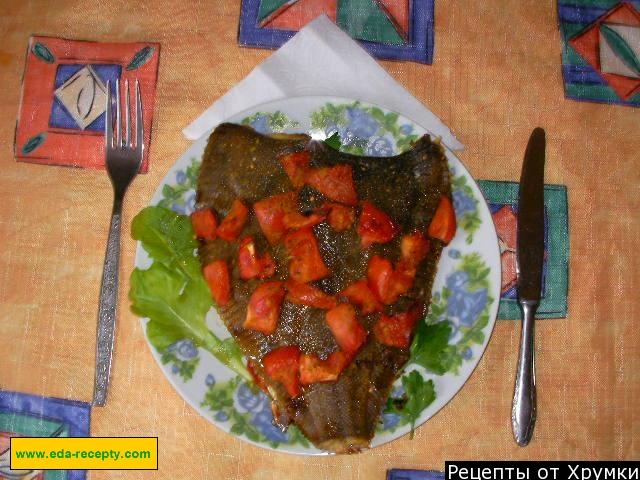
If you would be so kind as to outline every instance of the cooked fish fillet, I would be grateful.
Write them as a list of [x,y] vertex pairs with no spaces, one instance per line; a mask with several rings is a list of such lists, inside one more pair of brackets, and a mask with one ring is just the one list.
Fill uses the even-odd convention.
[[[451,198],[449,172],[442,148],[427,135],[418,140],[408,152],[392,157],[361,157],[341,153],[304,135],[262,135],[245,126],[221,124],[210,136],[203,159],[198,183],[197,208],[214,210],[220,220],[225,217],[235,199],[240,199],[251,211],[239,237],[253,236],[258,251],[270,254],[275,261],[275,272],[269,280],[288,280],[290,256],[283,242],[273,244],[268,241],[251,206],[262,199],[289,192],[295,192],[299,212],[306,216],[331,200],[308,184],[296,190],[279,159],[287,153],[305,151],[310,153],[311,168],[350,165],[359,203],[354,210],[359,214],[364,200],[387,213],[399,228],[398,234],[387,243],[376,243],[363,250],[356,222],[345,231],[336,231],[325,220],[312,227],[322,258],[331,275],[311,283],[327,294],[345,300],[339,295],[352,283],[367,277],[367,266],[373,256],[380,256],[398,263],[402,236],[417,231],[426,232],[442,197]],[[382,313],[358,314],[358,320],[368,333],[366,342],[335,381],[313,383],[302,387],[301,394],[292,399],[282,384],[268,376],[262,362],[266,354],[280,347],[297,345],[302,353],[315,354],[322,359],[340,349],[326,321],[326,310],[297,304],[284,299],[275,331],[268,335],[244,326],[251,294],[266,280],[255,278],[247,281],[240,278],[237,243],[219,238],[201,243],[199,254],[203,267],[218,259],[228,262],[232,290],[229,304],[217,307],[223,321],[253,366],[256,374],[266,386],[276,405],[280,423],[294,422],[317,447],[331,452],[346,453],[356,452],[369,446],[392,385],[408,359],[410,350],[386,345],[376,340],[372,327]],[[402,312],[419,302],[425,310],[429,303],[432,284],[443,245],[439,240],[431,239],[429,254],[418,266],[412,287],[396,301],[384,307],[386,316]]]

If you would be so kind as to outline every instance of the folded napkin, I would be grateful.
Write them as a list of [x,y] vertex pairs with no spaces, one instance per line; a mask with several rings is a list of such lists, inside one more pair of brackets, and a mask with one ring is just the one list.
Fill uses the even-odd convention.
[[416,122],[442,141],[451,150],[460,150],[464,147],[441,120],[392,78],[362,47],[338,28],[326,15],[322,15],[301,29],[295,36],[255,69],[243,80],[209,107],[204,113],[182,131],[187,138],[194,140],[202,136],[224,120],[247,109],[269,101],[299,96],[321,95],[342,97],[364,101],[395,111]]

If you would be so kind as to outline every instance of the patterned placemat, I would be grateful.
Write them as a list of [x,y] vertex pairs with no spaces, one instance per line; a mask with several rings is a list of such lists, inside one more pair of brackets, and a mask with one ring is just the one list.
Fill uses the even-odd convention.
[[9,469],[9,437],[14,436],[63,437],[84,437],[89,436],[91,407],[88,403],[76,401],[32,395],[16,392],[0,391],[0,478],[19,478],[45,480],[85,480],[87,471],[77,470],[13,471]]
[[[569,245],[567,187],[562,185],[545,185],[544,199],[545,209],[545,255],[543,273],[543,289],[541,302],[535,318],[564,318],[567,314],[568,270]],[[498,319],[521,319],[522,313],[517,298],[516,248],[519,183],[515,182],[481,180],[477,181],[489,205],[499,239],[502,267],[502,284],[500,305],[498,315]]]
[[147,172],[160,47],[158,43],[101,43],[40,36],[32,36],[29,41],[23,78],[21,102],[15,135],[14,152],[17,161],[88,168],[104,168],[104,136],[107,82],[111,83],[111,90],[115,95],[115,80],[120,78],[122,98],[124,98],[124,81],[129,80],[132,100],[135,80],[140,82],[144,114],[144,136],[145,148],[141,172]]
[[432,63],[434,39],[434,0],[428,0],[282,0],[242,0],[238,40],[241,45],[265,48],[277,48],[289,39],[301,28],[319,15],[325,14],[351,36],[360,41],[361,45],[373,55],[379,58],[399,60],[409,60],[428,64]]
[[566,97],[577,100],[636,106],[640,106],[640,0],[558,0],[558,15],[562,41],[562,66]]
[[387,473],[387,480],[444,480],[446,475],[442,472],[433,470],[423,470],[401,469],[390,469]]

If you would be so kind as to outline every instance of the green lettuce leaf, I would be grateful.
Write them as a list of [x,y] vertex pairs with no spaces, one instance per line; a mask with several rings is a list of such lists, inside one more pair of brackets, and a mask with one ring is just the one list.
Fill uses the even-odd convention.
[[336,132],[329,137],[324,140],[324,143],[330,147],[334,149],[339,151],[342,145],[340,135]]
[[149,318],[146,328],[149,340],[157,350],[162,351],[180,339],[189,339],[197,346],[207,349],[219,360],[249,381],[251,378],[244,365],[242,353],[233,339],[221,340],[206,327],[205,318],[212,304],[210,291],[201,273],[199,261],[193,254],[197,245],[189,217],[180,215],[161,207],[147,207],[134,218],[132,225],[132,237],[139,241],[154,261],[150,268],[144,270],[136,268],[131,274],[129,295],[132,311],[139,316]]
[[387,402],[385,412],[399,414],[402,418],[404,423],[411,423],[411,431],[410,438],[413,438],[415,424],[423,411],[435,400],[436,396],[435,388],[432,380],[425,381],[422,375],[417,371],[413,370],[408,374],[402,377],[402,384],[406,394],[399,398],[389,398]]
[[177,269],[183,274],[186,280],[190,279],[194,280],[202,278],[200,263],[193,253],[198,246],[191,224],[190,218],[185,215],[180,215],[167,208],[157,207],[148,207],[139,212],[133,220],[131,230],[133,239],[140,241],[144,249],[155,262],[159,262],[171,269]]
[[414,340],[411,346],[411,354],[410,363],[414,363],[423,367],[428,371],[440,375],[442,375],[454,368],[460,361],[459,355],[457,355],[455,346],[449,345],[449,339],[451,332],[451,324],[447,321],[441,322],[429,325],[424,322],[420,322],[417,328]]

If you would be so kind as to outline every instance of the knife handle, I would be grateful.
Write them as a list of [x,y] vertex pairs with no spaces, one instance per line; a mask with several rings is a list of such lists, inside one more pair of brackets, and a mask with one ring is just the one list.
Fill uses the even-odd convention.
[[538,301],[521,301],[523,312],[521,339],[512,410],[512,423],[514,438],[519,446],[527,446],[533,434],[536,416],[535,358],[534,335],[534,318],[538,305]]

